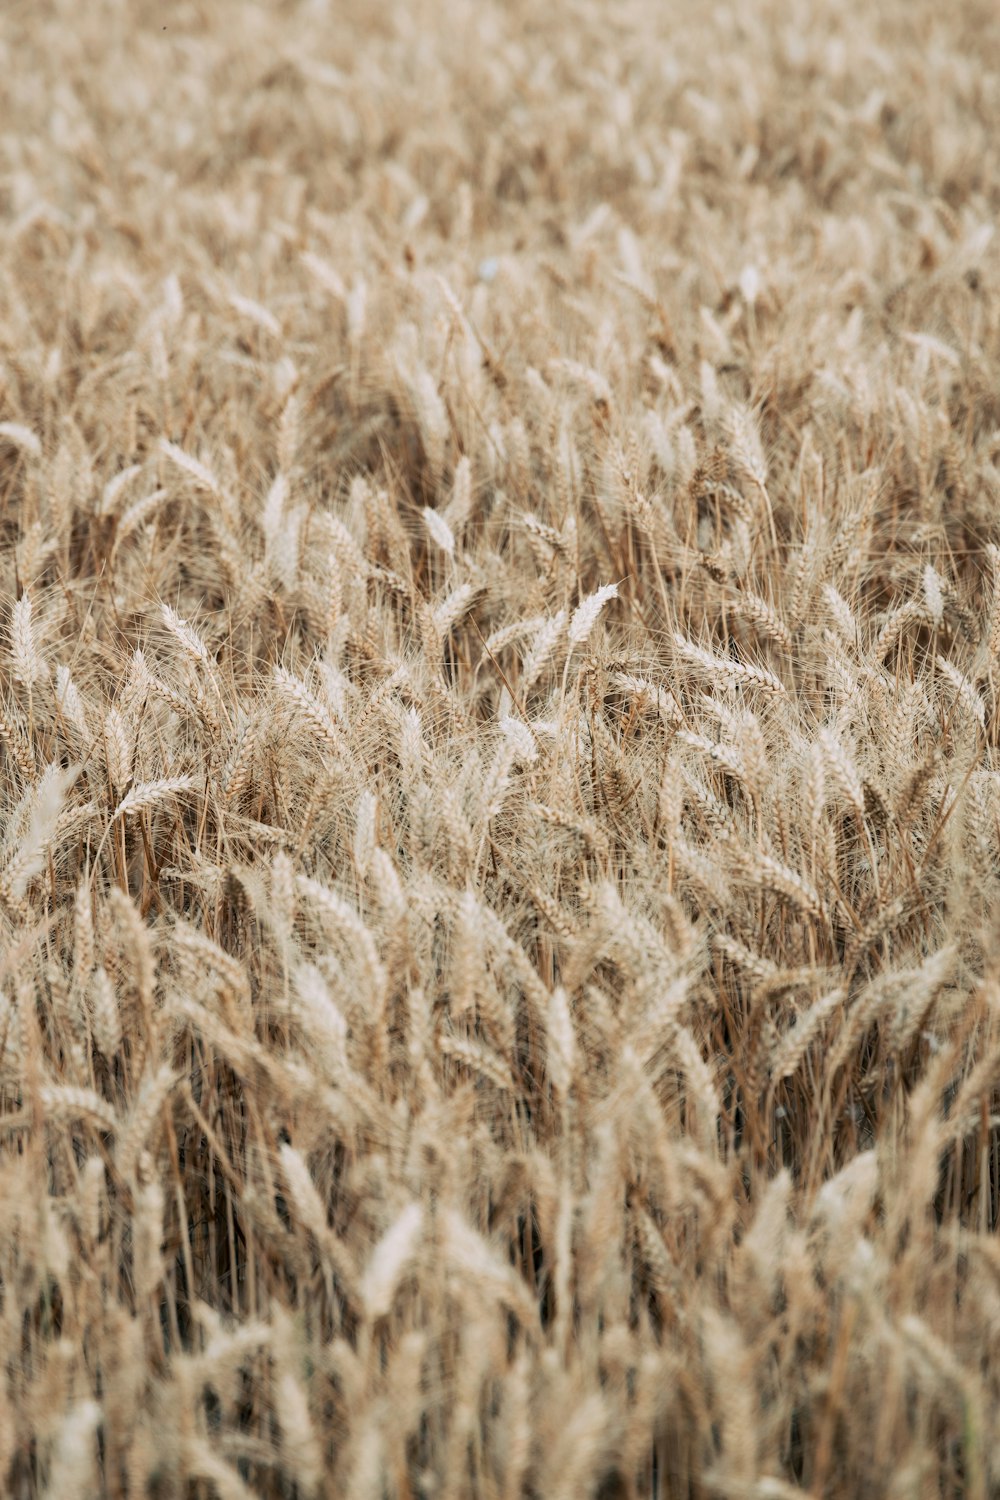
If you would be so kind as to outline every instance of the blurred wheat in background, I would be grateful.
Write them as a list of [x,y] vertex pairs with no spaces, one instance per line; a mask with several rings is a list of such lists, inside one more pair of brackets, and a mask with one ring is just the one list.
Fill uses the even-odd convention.
[[989,3],[636,0],[202,0],[6,0],[0,22],[0,1489],[10,1500],[271,1500],[598,1500],[1000,1496],[1000,256],[1000,17]]

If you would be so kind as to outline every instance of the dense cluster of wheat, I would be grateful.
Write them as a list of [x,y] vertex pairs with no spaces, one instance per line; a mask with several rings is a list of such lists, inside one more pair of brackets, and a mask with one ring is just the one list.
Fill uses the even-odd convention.
[[0,1330],[0,1489],[7,1496],[407,1500],[1000,1496],[1000,549],[1000,136],[1000,29],[992,4],[692,3],[264,1],[35,0],[3,6],[4,125],[0,145]]

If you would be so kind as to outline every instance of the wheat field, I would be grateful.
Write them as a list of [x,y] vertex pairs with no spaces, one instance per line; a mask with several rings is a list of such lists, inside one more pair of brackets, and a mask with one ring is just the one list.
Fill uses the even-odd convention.
[[709,6],[690,0],[5,0],[0,28],[0,1494],[54,1500],[463,1500],[951,1500],[1000,1498],[1000,249],[1000,12],[986,0],[750,0]]

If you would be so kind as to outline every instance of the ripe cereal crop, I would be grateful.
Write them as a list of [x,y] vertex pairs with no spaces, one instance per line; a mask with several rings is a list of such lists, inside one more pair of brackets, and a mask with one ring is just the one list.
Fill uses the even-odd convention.
[[1000,13],[991,2],[527,0],[6,0],[0,21],[0,1493],[14,1500],[676,1500],[1000,1498],[1000,134]]

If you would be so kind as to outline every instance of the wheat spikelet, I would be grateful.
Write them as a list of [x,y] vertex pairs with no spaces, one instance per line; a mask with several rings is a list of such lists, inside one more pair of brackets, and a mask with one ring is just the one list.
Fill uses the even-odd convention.
[[832,583],[825,583],[822,587],[822,595],[833,623],[845,646],[851,648],[857,646],[858,636],[858,626],[854,614],[849,605],[837,588]]
[[242,1076],[253,1077],[268,1070],[267,1053],[248,1035],[245,1018],[237,1014],[235,1019],[238,1030],[225,1023],[204,1004],[174,995],[166,1009],[170,1020],[177,1022],[194,1036],[202,1038],[220,1060]]
[[955,945],[948,945],[927,957],[918,968],[891,977],[898,985],[898,996],[891,1026],[891,1044],[897,1052],[904,1053],[911,1044],[917,1032],[927,1024],[927,1017],[939,992],[946,983],[955,963],[957,950]]
[[101,1097],[91,1089],[61,1085],[44,1085],[39,1092],[40,1103],[47,1117],[54,1123],[70,1119],[90,1120],[106,1132],[115,1133],[121,1126],[113,1108]]
[[485,641],[485,645],[496,655],[508,645],[521,639],[525,636],[534,634],[546,624],[546,616],[536,616],[524,619],[515,619],[505,626],[492,631]]
[[96,1245],[101,1236],[105,1205],[105,1168],[100,1156],[87,1156],[80,1173],[77,1195],[78,1201],[77,1211],[85,1239],[91,1248]]
[[221,785],[226,803],[237,804],[249,787],[253,776],[253,767],[258,745],[259,727],[257,718],[243,715],[241,723],[239,715],[236,735],[221,773]]
[[553,1088],[563,1101],[568,1098],[576,1064],[577,1046],[570,1005],[565,989],[558,985],[551,992],[548,1011],[548,1071]]
[[908,904],[905,896],[899,896],[886,903],[880,903],[869,920],[853,934],[845,954],[845,963],[848,968],[852,967],[861,954],[878,942],[907,916]]
[[155,1164],[149,1153],[144,1153],[139,1174],[140,1185],[134,1197],[135,1283],[137,1297],[143,1305],[152,1297],[163,1280],[164,1258],[162,1253],[165,1195],[163,1187],[155,1178]]
[[548,662],[566,626],[567,616],[565,610],[560,610],[539,629],[522,664],[520,688],[523,699],[535,685]]
[[161,604],[160,611],[164,623],[187,657],[211,671],[211,656],[208,652],[208,647],[193,626],[188,624],[169,604]]
[[605,1400],[601,1394],[595,1392],[570,1408],[571,1414],[560,1427],[558,1439],[548,1457],[543,1473],[543,1490],[555,1500],[570,1500],[578,1493],[585,1476],[597,1467],[600,1456],[608,1441],[606,1433],[610,1420]]
[[34,458],[40,458],[42,451],[40,440],[32,430],[23,424],[11,421],[2,421],[0,425],[0,438],[22,450]]
[[731,808],[720,800],[702,783],[682,768],[681,773],[685,786],[696,804],[708,827],[715,836],[723,840],[738,839],[738,830]]
[[33,607],[30,595],[25,592],[13,607],[11,617],[11,647],[14,678],[30,689],[38,681],[48,681],[50,673],[36,640],[36,630],[33,620]]
[[452,529],[443,515],[429,507],[425,507],[422,514],[428,532],[435,544],[450,557],[454,557],[455,547],[455,539]]
[[991,658],[1000,655],[1000,548],[991,543],[986,550],[990,558],[993,581],[992,595],[987,632],[987,644]]
[[708,672],[714,677],[728,679],[732,681],[752,683],[772,693],[785,694],[786,690],[780,679],[768,670],[728,658],[717,657],[709,650],[699,647],[678,632],[673,632],[674,645],[682,659]]
[[131,782],[133,745],[121,714],[113,707],[104,716],[104,737],[105,757],[109,780],[114,791],[120,795]]
[[277,850],[272,857],[270,875],[270,918],[282,942],[286,942],[291,935],[297,908],[294,865],[284,850]]
[[729,410],[727,421],[729,441],[732,455],[738,467],[762,490],[767,482],[767,465],[757,424],[749,410],[743,407],[735,406]]
[[279,471],[290,474],[294,469],[302,437],[302,402],[297,390],[300,378],[299,370],[286,356],[279,364],[281,372],[283,404],[279,425],[277,451]]
[[35,781],[37,773],[34,757],[18,713],[0,705],[0,735],[8,755],[17,766],[22,776],[29,784]]
[[880,659],[884,658],[896,645],[907,626],[912,623],[921,624],[927,618],[924,606],[912,599],[890,612],[875,642],[874,653]]
[[743,591],[734,597],[731,604],[732,611],[750,623],[764,637],[773,641],[786,653],[791,652],[792,646],[792,638],[787,626],[772,606],[760,596],[750,591]]
[[96,1401],[88,1399],[79,1402],[65,1415],[59,1425],[45,1495],[52,1500],[84,1500],[96,1493],[98,1448],[96,1436],[103,1414],[100,1404]]
[[502,1302],[525,1326],[531,1327],[535,1322],[537,1314],[534,1300],[513,1268],[505,1262],[487,1240],[456,1210],[444,1207],[439,1216],[442,1243],[440,1247],[447,1265],[459,1282],[475,1287],[482,1296]]
[[281,667],[274,667],[273,679],[275,684],[284,698],[298,710],[309,724],[320,736],[329,749],[344,760],[349,759],[350,752],[344,735],[325,706],[300,678]]
[[285,1467],[293,1478],[299,1491],[307,1496],[316,1494],[319,1490],[323,1474],[322,1458],[310,1412],[306,1391],[292,1369],[285,1369],[277,1378],[275,1386],[275,1409],[282,1435],[282,1450],[285,1455]]
[[538,745],[531,728],[519,719],[507,715],[501,718],[499,725],[514,765],[532,766],[538,759]]
[[9,1000],[4,993],[0,990],[0,1062],[8,1075],[17,1076],[25,1061],[25,1049],[22,1037],[24,1029],[24,1021],[18,1005]]
[[207,466],[187,453],[180,447],[164,438],[160,438],[159,451],[200,486],[216,497],[221,499],[221,490],[217,478]]
[[610,410],[612,402],[612,395],[609,383],[598,371],[575,360],[564,358],[559,358],[549,361],[548,368],[554,373],[561,373],[583,385],[589,393],[595,405]]
[[99,513],[103,515],[113,514],[117,507],[119,499],[131,483],[142,471],[142,466],[138,464],[132,464],[121,470],[109,480],[104,485],[99,508]]
[[727,884],[716,862],[682,837],[674,838],[672,846],[675,858],[686,875],[698,885],[714,906],[723,911],[727,905],[729,897]]
[[822,727],[819,732],[818,741],[824,765],[835,785],[857,814],[859,819],[863,819],[865,812],[864,792],[861,779],[853,760],[830,728]]
[[89,733],[83,699],[69,671],[63,664],[56,667],[56,699],[60,709],[68,721],[86,744],[89,740]]
[[121,800],[112,812],[112,823],[122,816],[135,816],[154,807],[158,804],[189,791],[194,787],[195,779],[190,775],[181,775],[135,785]]
[[679,741],[690,746],[703,754],[714,764],[733,775],[742,779],[747,777],[747,769],[739,750],[735,747],[686,730],[680,730],[677,737]]
[[395,930],[397,936],[405,937],[406,932],[408,908],[406,894],[397,867],[387,852],[379,847],[374,847],[371,858],[373,883],[377,890],[379,902],[387,917],[390,931]]
[[750,872],[754,880],[765,889],[770,890],[787,898],[806,915],[818,919],[822,913],[822,903],[818,894],[809,882],[788,867],[764,852],[758,851],[753,855]]
[[367,1314],[373,1320],[384,1316],[390,1311],[402,1276],[417,1254],[424,1227],[424,1212],[420,1203],[410,1202],[399,1214],[374,1247],[361,1279],[360,1291]]
[[155,1123],[177,1082],[177,1074],[168,1064],[162,1064],[154,1074],[146,1078],[124,1125],[118,1124],[119,1138],[115,1156],[116,1164],[126,1181],[134,1182],[141,1158],[146,1149]]
[[103,965],[98,965],[90,980],[89,997],[94,1043],[107,1060],[113,1058],[121,1045],[123,1033],[121,1013],[113,984]]
[[368,1000],[379,1012],[385,996],[386,976],[372,932],[351,906],[328,887],[306,876],[295,876],[295,891],[313,905],[314,909],[331,919],[338,933],[350,942],[352,955],[368,984]]
[[378,809],[377,800],[373,793],[366,790],[360,798],[356,816],[353,855],[356,869],[360,878],[364,880],[370,868],[377,841],[377,825]]
[[460,585],[446,596],[432,611],[433,624],[438,636],[443,637],[467,613],[480,591],[480,585],[471,582],[467,582]]
[[[219,945],[196,928],[182,921],[177,921],[171,929],[171,941],[174,949],[192,961],[190,967],[197,977],[204,979],[207,972],[223,990],[245,1008],[250,1000],[248,977],[244,966]],[[152,966],[152,950],[144,932],[140,938],[138,914],[131,907],[134,938],[129,950],[134,959],[142,943],[148,955],[141,960],[148,971],[143,981],[151,996]],[[124,905],[124,900],[119,892],[117,899]]]
[[966,710],[984,730],[986,719],[986,707],[982,698],[971,681],[943,656],[937,655],[935,659],[938,668],[955,690],[958,700]]
[[635,1217],[636,1238],[647,1270],[659,1296],[675,1298],[680,1290],[680,1279],[677,1268],[666,1249],[662,1234],[647,1210],[640,1208]]
[[436,1046],[439,1053],[446,1057],[455,1058],[472,1071],[486,1079],[500,1089],[510,1093],[514,1093],[514,1083],[509,1067],[498,1055],[485,1045],[461,1036],[442,1033],[437,1038]]
[[762,984],[773,978],[778,972],[776,965],[764,955],[758,954],[730,934],[717,930],[712,932],[711,939],[712,947],[721,953],[742,971],[746,973],[758,983]]
[[[506,734],[484,777],[481,792],[481,815],[486,825],[500,811],[509,788],[513,767],[518,754],[517,743]],[[453,831],[464,823],[460,805],[456,805],[448,821]]]
[[478,903],[472,891],[466,891],[459,899],[452,924],[448,986],[453,1017],[474,1012],[478,1000],[488,981],[478,922]]
[[588,639],[605,603],[610,599],[618,597],[618,586],[614,584],[602,586],[582,601],[574,612],[570,620],[568,630],[568,639],[571,645],[584,644]]
[[669,1046],[686,1075],[690,1094],[698,1108],[698,1133],[706,1145],[714,1138],[721,1109],[721,1104],[712,1074],[702,1055],[700,1048],[686,1027],[677,1026],[671,1030]]
[[273,338],[280,338],[282,332],[280,324],[274,314],[261,303],[229,289],[226,293],[226,302],[238,313]]
[[349,1061],[347,1047],[349,1028],[345,1015],[333,998],[328,981],[315,965],[300,963],[294,969],[291,996],[291,1009],[313,1054],[314,1062],[334,1084],[342,1084],[349,1075]]
[[944,581],[932,564],[927,564],[923,571],[922,580],[924,597],[927,609],[931,619],[937,626],[943,622],[944,614]]
[[183,718],[191,716],[193,710],[191,704],[155,674],[147,673],[144,678],[144,685],[162,701],[169,706],[171,710]]
[[299,1220],[310,1232],[320,1245],[324,1245],[329,1235],[327,1212],[317,1191],[307,1164],[301,1154],[291,1145],[286,1143],[280,1147],[278,1155],[281,1169],[290,1190],[293,1207]]
[[74,900],[74,975],[78,984],[85,983],[94,967],[95,959],[95,940],[90,893],[86,883],[82,883],[77,888]]
[[435,482],[439,477],[443,467],[450,429],[447,413],[436,383],[428,370],[420,368],[411,387],[415,403],[421,434],[432,478]]
[[22,899],[30,881],[41,871],[46,854],[57,838],[66,793],[77,777],[79,768],[62,769],[54,763],[46,768],[31,797],[29,822],[14,853],[0,873],[0,892],[17,903]]
[[770,1062],[770,1071],[773,1084],[780,1082],[796,1072],[809,1048],[818,1037],[829,1020],[845,1002],[846,992],[843,988],[835,988],[822,997],[799,1017],[794,1028],[785,1036]]

